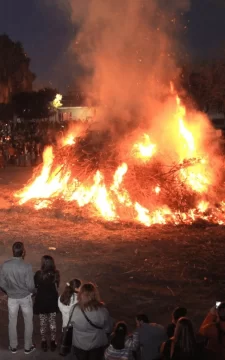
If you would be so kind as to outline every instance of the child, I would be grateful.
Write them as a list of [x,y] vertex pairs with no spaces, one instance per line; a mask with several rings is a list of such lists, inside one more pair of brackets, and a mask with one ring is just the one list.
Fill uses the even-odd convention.
[[70,312],[73,307],[77,302],[77,295],[81,286],[81,281],[78,279],[74,279],[67,283],[63,293],[62,294],[59,298],[58,301],[58,306],[62,314],[63,329],[67,326],[69,320]]
[[107,360],[112,360],[116,359],[125,360],[132,360],[134,359],[133,354],[133,352],[137,351],[139,345],[138,332],[134,332],[132,336],[128,336],[128,331],[126,323],[122,322],[118,322],[115,329],[114,333],[113,333],[109,347],[105,350],[104,359]]

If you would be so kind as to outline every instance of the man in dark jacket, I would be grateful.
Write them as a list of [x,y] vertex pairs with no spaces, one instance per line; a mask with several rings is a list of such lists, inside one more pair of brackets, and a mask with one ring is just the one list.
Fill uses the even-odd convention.
[[24,341],[25,343],[25,354],[31,353],[35,348],[32,342],[33,326],[33,305],[31,296],[35,289],[33,273],[31,265],[24,262],[25,252],[24,246],[22,242],[15,242],[12,247],[13,257],[5,262],[2,267],[0,275],[0,287],[7,293],[8,297],[9,325],[9,341],[10,345],[9,348],[12,353],[16,353],[18,344],[17,333],[17,320],[19,308],[21,308],[24,319],[25,329]]

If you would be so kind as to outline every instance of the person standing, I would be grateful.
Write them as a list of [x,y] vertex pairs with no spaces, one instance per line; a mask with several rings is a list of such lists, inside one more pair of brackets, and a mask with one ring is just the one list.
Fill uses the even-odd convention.
[[65,288],[64,291],[58,300],[58,307],[62,314],[62,324],[63,330],[67,326],[69,319],[70,313],[72,309],[77,302],[78,301],[77,296],[79,292],[79,290],[81,286],[81,281],[78,279],[74,279],[67,283]]
[[25,327],[24,342],[24,351],[27,355],[36,349],[32,342],[33,328],[33,309],[32,294],[35,290],[32,266],[24,262],[25,252],[24,244],[21,242],[15,242],[12,247],[13,258],[5,262],[2,267],[0,275],[0,287],[7,293],[8,297],[9,327],[9,349],[14,355],[17,351],[18,344],[17,331],[17,321],[19,308],[21,308],[24,320]]
[[34,308],[34,313],[39,315],[40,322],[41,344],[43,350],[45,353],[48,349],[47,337],[48,323],[50,330],[50,336],[51,340],[50,345],[51,351],[55,351],[57,346],[56,339],[56,315],[58,311],[58,289],[60,280],[60,276],[59,272],[56,268],[54,260],[51,256],[47,255],[42,257],[41,264],[41,270],[37,271],[34,277],[35,287],[37,288],[37,292],[35,297]]
[[101,360],[104,355],[104,350],[108,343],[108,336],[111,332],[112,328],[112,322],[108,312],[105,306],[100,300],[97,288],[91,283],[87,283],[82,285],[78,295],[78,302],[73,312],[71,320],[73,327],[73,347],[75,358],[78,360]]

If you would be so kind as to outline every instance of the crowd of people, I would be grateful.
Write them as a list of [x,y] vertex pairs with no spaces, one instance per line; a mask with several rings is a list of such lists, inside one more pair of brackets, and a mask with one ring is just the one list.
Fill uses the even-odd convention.
[[44,147],[48,145],[52,145],[56,143],[56,134],[62,130],[62,125],[57,123],[53,124],[49,124],[48,122],[21,122],[11,120],[6,124],[0,122],[0,168],[4,168],[8,165],[13,165],[23,167],[28,167],[38,165],[42,160],[42,155]]
[[[70,356],[77,360],[171,360],[188,360],[211,359],[220,360],[225,359],[225,302],[218,304],[212,308],[196,334],[191,320],[187,317],[187,309],[183,307],[176,308],[172,315],[172,322],[166,328],[161,325],[149,322],[148,315],[141,313],[136,315],[136,329],[129,335],[127,323],[120,321],[115,324],[106,306],[100,299],[98,290],[93,283],[84,283],[79,279],[75,278],[66,283],[63,293],[59,296],[60,273],[56,266],[53,258],[48,255],[42,257],[40,270],[33,274],[32,266],[24,262],[25,254],[24,244],[20,242],[15,242],[12,247],[13,257],[3,264],[0,275],[0,288],[8,295],[9,329],[9,349],[12,353],[16,353],[18,348],[17,327],[18,310],[21,308],[25,323],[24,346],[25,354],[30,354],[36,348],[32,341],[33,327],[33,313],[39,316],[40,326],[41,347],[44,352],[57,350],[57,333],[56,316],[59,311],[62,315],[62,339],[66,339],[65,334],[71,333],[71,344],[66,346],[71,349]],[[48,329],[50,333],[50,339],[48,339]],[[62,340],[60,344],[65,345]]]

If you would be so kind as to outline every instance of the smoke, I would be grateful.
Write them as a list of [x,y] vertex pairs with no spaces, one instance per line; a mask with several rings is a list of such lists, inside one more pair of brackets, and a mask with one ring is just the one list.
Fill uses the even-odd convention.
[[89,76],[83,79],[82,85],[85,92],[91,94],[104,111],[98,114],[98,122],[105,127],[111,125],[118,130],[126,130],[127,125],[144,122],[151,122],[152,117],[157,113],[158,103],[168,92],[169,84],[177,75],[176,59],[179,46],[176,40],[182,28],[179,19],[184,12],[189,10],[190,4],[188,0],[174,0],[169,2],[164,0],[56,0],[58,5],[67,13],[70,20],[80,27],[72,46],[76,58]]

